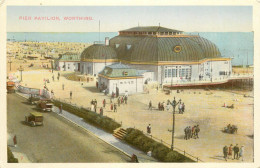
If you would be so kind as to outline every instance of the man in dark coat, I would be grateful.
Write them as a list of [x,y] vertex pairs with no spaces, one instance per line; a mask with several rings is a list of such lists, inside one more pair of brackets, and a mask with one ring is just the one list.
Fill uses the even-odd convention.
[[239,152],[239,148],[237,143],[236,145],[233,149],[234,153],[234,159],[239,159],[239,154],[238,156]]
[[225,160],[227,161],[228,149],[228,147],[226,146],[223,148],[223,152]]

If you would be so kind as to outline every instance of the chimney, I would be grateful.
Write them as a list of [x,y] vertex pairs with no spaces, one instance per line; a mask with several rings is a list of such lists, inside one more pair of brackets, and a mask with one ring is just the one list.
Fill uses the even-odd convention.
[[105,45],[108,46],[109,44],[109,37],[105,37]]

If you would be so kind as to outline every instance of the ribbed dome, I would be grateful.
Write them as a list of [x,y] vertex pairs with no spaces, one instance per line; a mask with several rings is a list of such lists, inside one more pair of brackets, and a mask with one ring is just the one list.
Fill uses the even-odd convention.
[[104,45],[96,44],[90,46],[85,49],[84,50],[81,54],[81,61],[92,59],[117,59],[117,55],[115,51],[112,47]]
[[[134,62],[151,62],[174,61],[197,61],[206,58],[213,58],[222,57],[218,49],[215,44],[206,39],[199,36],[163,37],[142,36],[137,37],[125,36],[118,36],[110,39],[110,46],[114,48],[118,54],[119,59],[122,60]],[[176,45],[180,50],[175,50]]]

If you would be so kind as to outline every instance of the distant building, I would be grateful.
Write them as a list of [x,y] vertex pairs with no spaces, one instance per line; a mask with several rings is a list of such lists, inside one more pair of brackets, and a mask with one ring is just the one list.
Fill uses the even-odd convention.
[[73,72],[80,71],[80,55],[76,53],[71,53],[67,52],[67,53],[62,54],[58,60],[57,58],[57,62],[56,66],[57,66],[56,68],[61,71],[71,71]]
[[150,26],[146,27],[136,27],[125,30],[119,31],[119,35],[109,40],[106,39],[106,45],[95,44],[85,49],[81,55],[81,73],[88,74],[97,75],[105,66],[113,63],[120,62],[129,66],[134,69],[147,70],[153,72],[153,80],[157,81],[160,84],[165,84],[204,80],[214,81],[229,77],[232,72],[231,59],[221,57],[221,53],[215,44],[208,40],[197,35],[189,35],[185,34],[181,31],[166,28],[158,26]]
[[130,66],[119,63],[107,66],[99,73],[98,78],[98,86],[101,91],[107,90],[107,91],[110,95],[112,92],[116,93],[117,89],[119,94],[128,93],[132,94],[133,93],[143,92],[143,87],[145,82],[149,80],[154,80],[152,79],[153,75],[153,72],[138,70],[130,67]]

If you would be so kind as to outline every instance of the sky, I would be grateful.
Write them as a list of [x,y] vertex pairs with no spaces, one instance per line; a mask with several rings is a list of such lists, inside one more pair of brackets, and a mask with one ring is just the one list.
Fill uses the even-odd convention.
[[[248,6],[141,6],[115,6],[117,7],[109,6],[74,6],[76,7],[68,6],[23,6],[7,6],[7,32],[99,32],[99,20],[100,22],[100,32],[115,32],[137,26],[159,26],[180,30],[187,32],[249,32],[253,31],[252,22],[252,7]],[[94,20],[73,20],[67,21],[62,18],[66,17],[90,17]],[[61,20],[35,20],[34,17],[59,17]],[[31,20],[23,20],[18,18],[31,16]]]

